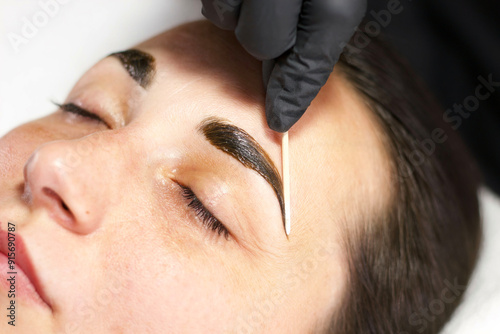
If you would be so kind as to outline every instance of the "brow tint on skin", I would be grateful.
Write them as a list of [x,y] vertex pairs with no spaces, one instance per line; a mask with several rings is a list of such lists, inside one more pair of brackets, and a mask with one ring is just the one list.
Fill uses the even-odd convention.
[[283,223],[285,223],[285,218],[283,192],[283,185],[278,171],[272,162],[272,160],[264,150],[247,132],[220,119],[211,117],[207,119],[200,125],[199,129],[210,143],[217,148],[233,157],[246,167],[256,171],[259,174],[271,185],[278,199],[281,211]]
[[146,88],[150,85],[154,77],[155,71],[155,58],[148,53],[135,49],[131,49],[129,50],[123,51],[110,54],[111,57],[115,57],[119,59],[129,74],[141,87]]

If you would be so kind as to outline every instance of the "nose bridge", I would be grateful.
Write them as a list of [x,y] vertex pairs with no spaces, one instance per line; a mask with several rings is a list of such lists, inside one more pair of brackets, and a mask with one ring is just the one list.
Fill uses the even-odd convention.
[[42,208],[48,211],[51,217],[62,226],[80,234],[88,234],[95,230],[99,227],[106,209],[106,204],[110,201],[109,191],[124,169],[122,165],[126,163],[122,150],[127,148],[126,144],[113,137],[111,130],[92,134],[77,140],[59,141],[48,143],[39,148],[31,157],[25,167],[25,180],[32,205],[36,208]]
[[103,132],[97,132],[82,138],[76,140],[64,141],[65,145],[58,154],[62,154],[59,158],[60,163],[69,171],[84,168],[89,162],[92,166],[96,160],[97,161],[115,152],[116,148],[120,149],[120,145],[116,145],[116,140],[113,140],[113,137],[110,132]]

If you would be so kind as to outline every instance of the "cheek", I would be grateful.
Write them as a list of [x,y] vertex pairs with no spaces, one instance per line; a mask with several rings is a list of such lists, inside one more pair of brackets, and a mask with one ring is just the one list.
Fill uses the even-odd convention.
[[131,332],[166,332],[179,333],[188,328],[194,333],[209,332],[218,333],[229,319],[232,311],[238,311],[232,303],[234,287],[230,287],[227,270],[223,266],[223,259],[211,256],[204,252],[201,245],[179,242],[173,233],[165,233],[150,227],[156,224],[150,221],[138,222],[127,222],[120,232],[113,233],[113,237],[105,241],[105,248],[102,252],[102,263],[98,268],[101,278],[100,289],[95,289],[95,300],[100,302],[104,290],[113,299],[105,308],[103,322],[115,326],[126,324],[126,328]]

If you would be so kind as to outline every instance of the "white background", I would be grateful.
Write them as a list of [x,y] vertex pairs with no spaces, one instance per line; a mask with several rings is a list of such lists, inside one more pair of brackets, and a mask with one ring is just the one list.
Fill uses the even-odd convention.
[[[199,0],[59,0],[66,3],[50,9],[52,16],[44,16],[41,3],[48,3],[56,0],[0,0],[0,136],[19,124],[47,114],[55,109],[50,101],[62,102],[76,80],[99,59],[114,51],[125,49],[180,23],[201,18],[201,4]],[[485,190],[481,196],[485,221],[485,238],[482,257],[464,301],[453,319],[445,329],[445,334],[500,334],[500,325],[497,320],[500,315],[500,200]],[[14,34],[22,36],[25,20],[39,22],[36,33],[29,37],[26,44],[19,45],[17,52],[8,38]],[[45,23],[43,17],[49,17]]]

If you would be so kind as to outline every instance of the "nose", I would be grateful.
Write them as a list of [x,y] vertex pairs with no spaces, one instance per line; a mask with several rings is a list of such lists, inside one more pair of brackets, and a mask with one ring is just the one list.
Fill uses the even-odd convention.
[[65,228],[77,234],[89,234],[98,229],[102,218],[101,197],[97,190],[92,188],[92,178],[85,166],[88,162],[83,159],[75,160],[74,141],[59,141],[46,144],[36,150],[29,159],[24,168],[25,190],[24,197],[32,208],[45,210],[53,220]]

